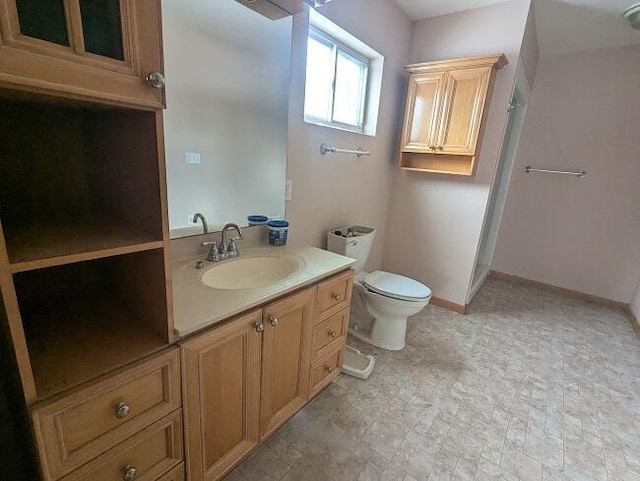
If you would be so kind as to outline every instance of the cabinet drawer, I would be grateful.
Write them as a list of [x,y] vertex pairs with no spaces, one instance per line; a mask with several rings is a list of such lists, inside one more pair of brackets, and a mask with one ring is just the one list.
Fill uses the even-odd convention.
[[329,316],[341,310],[349,305],[351,300],[353,277],[353,271],[349,270],[330,279],[319,284],[316,309],[317,318],[317,322],[325,319]]
[[184,481],[184,463],[181,464],[159,478],[155,481]]
[[56,479],[96,457],[118,443],[128,438],[147,426],[180,407],[179,349],[172,350],[123,371],[113,376],[44,406],[36,407],[33,412],[34,427],[46,480]]
[[144,429],[132,437],[111,449],[99,457],[64,477],[62,481],[110,481],[126,479],[127,474],[137,481],[155,481],[170,469],[183,462],[182,427],[181,420],[182,412],[179,410]]
[[340,348],[333,351],[317,361],[313,363],[311,370],[309,388],[309,398],[311,398],[332,381],[340,372],[343,360],[344,352],[344,341],[342,341]]
[[318,359],[335,348],[343,340],[346,334],[349,318],[349,309],[347,308],[321,322],[314,327],[313,338],[313,360]]

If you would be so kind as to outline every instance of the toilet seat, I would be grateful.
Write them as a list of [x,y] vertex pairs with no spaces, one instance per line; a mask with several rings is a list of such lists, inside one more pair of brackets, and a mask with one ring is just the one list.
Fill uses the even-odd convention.
[[425,301],[431,297],[432,292],[428,287],[413,279],[403,276],[382,271],[375,271],[363,277],[361,282],[366,289],[386,297],[401,300],[419,302]]

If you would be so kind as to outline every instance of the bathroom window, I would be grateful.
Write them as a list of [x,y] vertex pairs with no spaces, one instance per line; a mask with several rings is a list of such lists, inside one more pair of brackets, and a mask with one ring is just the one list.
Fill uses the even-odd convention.
[[323,32],[311,27],[309,31],[307,50],[306,90],[305,99],[305,119],[313,123],[332,125],[362,132],[364,121],[364,111],[369,64],[369,60],[339,43]]
[[310,22],[307,43],[307,57],[304,114],[304,122],[375,136],[381,82],[383,57],[347,32],[313,10],[310,15]]

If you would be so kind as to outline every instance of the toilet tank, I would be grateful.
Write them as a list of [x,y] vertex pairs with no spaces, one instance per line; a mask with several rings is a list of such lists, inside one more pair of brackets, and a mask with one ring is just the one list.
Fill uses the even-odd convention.
[[346,226],[330,230],[327,235],[327,250],[339,254],[349,257],[356,260],[354,269],[357,273],[363,270],[367,261],[376,233],[375,229],[368,227],[356,225]]

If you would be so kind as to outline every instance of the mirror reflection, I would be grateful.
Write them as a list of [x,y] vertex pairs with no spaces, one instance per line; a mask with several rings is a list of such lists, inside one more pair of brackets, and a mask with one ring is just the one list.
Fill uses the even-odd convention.
[[196,213],[204,214],[210,232],[218,230],[229,221],[245,226],[249,215],[263,215],[272,218],[283,218],[286,175],[288,100],[289,86],[292,24],[291,18],[272,21],[232,0],[182,0],[163,3],[163,28],[168,107],[164,116],[170,229],[172,238],[204,233],[202,221],[190,222]]

